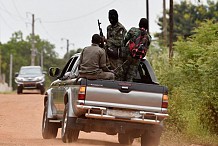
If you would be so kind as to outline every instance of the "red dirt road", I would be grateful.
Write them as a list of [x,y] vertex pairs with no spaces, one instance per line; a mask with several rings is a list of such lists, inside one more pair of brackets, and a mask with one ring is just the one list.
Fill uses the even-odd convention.
[[[41,131],[41,125],[43,110],[43,95],[37,94],[29,94],[24,94],[19,95],[15,94],[0,94],[0,146],[39,146],[37,145],[44,146],[67,146],[65,145],[75,146],[122,146],[118,143],[117,136],[107,135],[103,133],[99,133],[95,132],[89,133],[80,132],[79,138],[77,142],[68,144],[63,143],[60,136],[60,128],[59,130],[57,138],[48,140],[42,138]],[[140,143],[135,140],[132,146],[140,146]]]

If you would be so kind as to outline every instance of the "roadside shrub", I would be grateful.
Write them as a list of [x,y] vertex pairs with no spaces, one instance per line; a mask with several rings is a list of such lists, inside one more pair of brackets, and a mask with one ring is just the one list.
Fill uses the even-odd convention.
[[206,21],[201,24],[200,27],[194,30],[194,35],[187,39],[186,40],[179,38],[174,47],[174,58],[170,62],[167,56],[167,49],[163,48],[159,54],[160,56],[151,54],[150,60],[160,83],[169,87],[169,111],[170,117],[166,121],[167,130],[180,133],[184,138],[190,142],[196,142],[200,144],[218,144],[218,81],[218,29],[218,23],[213,23],[213,21]]

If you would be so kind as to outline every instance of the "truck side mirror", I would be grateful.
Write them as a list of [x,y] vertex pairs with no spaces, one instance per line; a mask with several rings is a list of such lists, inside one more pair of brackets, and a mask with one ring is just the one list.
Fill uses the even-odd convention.
[[60,68],[56,67],[50,67],[49,70],[49,75],[52,77],[57,77],[60,73],[61,72]]

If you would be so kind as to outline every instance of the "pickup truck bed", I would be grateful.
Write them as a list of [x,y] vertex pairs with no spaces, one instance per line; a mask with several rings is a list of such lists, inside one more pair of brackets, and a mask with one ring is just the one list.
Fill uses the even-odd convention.
[[42,125],[42,135],[44,139],[55,138],[57,134],[58,128],[62,128],[62,141],[66,143],[76,141],[78,138],[80,131],[90,132],[94,131],[106,133],[110,135],[114,135],[118,134],[118,140],[120,144],[124,144],[131,145],[135,138],[141,137],[141,146],[158,146],[159,140],[162,132],[164,119],[168,117],[167,111],[168,103],[168,91],[167,87],[159,85],[156,80],[153,70],[147,60],[142,61],[139,67],[138,75],[134,82],[103,80],[88,80],[84,78],[78,78],[78,61],[81,54],[75,54],[67,63],[61,73],[59,68],[51,68],[49,72],[51,76],[55,76],[59,75],[57,79],[53,82],[51,84],[45,95],[44,102],[44,111]]
[[[144,123],[159,124],[162,119],[168,116],[167,112],[165,107],[163,107],[165,104],[163,99],[163,95],[167,95],[167,88],[164,86],[147,84],[126,82],[118,81],[92,80],[88,80],[85,79],[81,80],[81,86],[85,87],[86,92],[84,100],[78,100],[77,104],[77,108],[82,109],[87,109],[88,113],[86,113],[86,117],[99,119],[103,119],[118,120],[118,119],[125,120],[129,120],[129,122]],[[100,109],[100,114],[92,113],[92,109]]]

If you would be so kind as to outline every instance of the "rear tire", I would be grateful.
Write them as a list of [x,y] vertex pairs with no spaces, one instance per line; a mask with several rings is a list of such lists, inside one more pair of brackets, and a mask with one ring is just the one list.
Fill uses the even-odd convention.
[[48,115],[47,111],[48,107],[47,106],[47,101],[45,107],[44,105],[44,110],[42,124],[42,137],[45,139],[49,139],[56,138],[58,130],[58,126],[56,123],[52,123],[48,121],[50,120],[47,118],[47,113]]
[[69,107],[68,102],[65,107],[62,123],[62,128],[61,132],[63,133],[61,133],[62,141],[65,143],[69,143],[74,142],[78,140],[80,130],[76,129],[74,123],[75,125],[76,119],[77,118],[68,117],[68,111]]
[[120,144],[128,145],[132,145],[132,144],[134,140],[135,139],[128,134],[126,134],[118,133],[118,140]]
[[160,139],[160,135],[154,135],[151,131],[148,131],[144,132],[144,133],[141,137],[141,146],[158,146],[159,144]]

